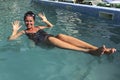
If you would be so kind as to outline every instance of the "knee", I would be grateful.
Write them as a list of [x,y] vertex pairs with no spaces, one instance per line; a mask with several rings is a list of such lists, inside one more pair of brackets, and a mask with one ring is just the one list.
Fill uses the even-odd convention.
[[59,34],[55,37],[60,38],[61,38],[65,35],[63,34]]

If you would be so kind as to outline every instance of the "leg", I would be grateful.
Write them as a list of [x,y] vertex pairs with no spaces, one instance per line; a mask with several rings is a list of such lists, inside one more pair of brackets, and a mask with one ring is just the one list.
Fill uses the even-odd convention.
[[56,46],[61,48],[74,50],[78,51],[89,52],[89,50],[88,49],[80,48],[71,44],[65,42],[57,38],[53,37],[48,37],[49,42]]
[[87,49],[78,47],[71,44],[63,41],[57,38],[53,37],[48,37],[49,42],[57,47],[60,47],[61,48],[73,50],[80,51],[88,53],[95,55],[102,55],[100,54],[104,53],[104,48],[100,47],[102,48],[92,49]]
[[60,35],[57,35],[57,37],[55,37],[65,42],[75,46],[83,49],[87,49],[88,51],[88,53],[96,54],[96,53],[100,55],[103,54],[110,54],[116,52],[116,49],[114,48],[107,48],[104,46],[103,46],[99,48],[90,44],[76,38],[62,34],[58,34]]
[[58,38],[61,40],[76,46],[79,47],[89,49],[97,49],[97,47],[83,41],[73,37],[62,34],[58,34],[60,35],[57,35],[57,39]]

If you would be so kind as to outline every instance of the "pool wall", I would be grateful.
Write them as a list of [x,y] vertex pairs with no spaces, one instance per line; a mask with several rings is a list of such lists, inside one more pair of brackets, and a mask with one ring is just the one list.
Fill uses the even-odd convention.
[[120,19],[120,9],[118,8],[112,8],[106,7],[94,6],[81,4],[77,4],[64,2],[50,1],[46,1],[38,0],[39,4],[46,6],[50,6],[58,8],[65,9],[76,12],[81,12],[79,13],[83,14],[95,17],[99,18],[103,18],[108,20],[112,20],[113,23],[118,24],[120,25],[120,21],[119,23]]

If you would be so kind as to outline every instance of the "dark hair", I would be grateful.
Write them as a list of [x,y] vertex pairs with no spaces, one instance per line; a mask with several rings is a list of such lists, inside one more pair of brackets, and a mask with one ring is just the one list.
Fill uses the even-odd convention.
[[24,16],[24,20],[25,22],[25,18],[28,16],[32,16],[35,21],[35,14],[31,11],[27,11],[29,12],[26,12]]

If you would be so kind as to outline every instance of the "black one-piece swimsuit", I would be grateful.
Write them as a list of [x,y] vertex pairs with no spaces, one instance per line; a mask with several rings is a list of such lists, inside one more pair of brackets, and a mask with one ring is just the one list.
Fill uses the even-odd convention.
[[50,34],[49,34],[42,30],[39,30],[35,33],[26,33],[26,30],[25,32],[29,39],[33,40],[35,43],[45,42],[48,38],[50,36],[54,36]]

